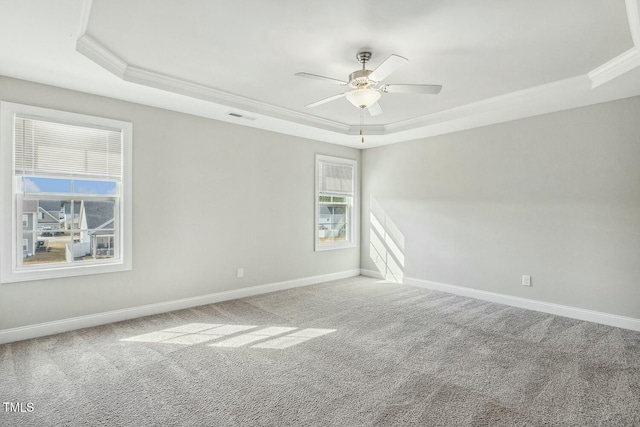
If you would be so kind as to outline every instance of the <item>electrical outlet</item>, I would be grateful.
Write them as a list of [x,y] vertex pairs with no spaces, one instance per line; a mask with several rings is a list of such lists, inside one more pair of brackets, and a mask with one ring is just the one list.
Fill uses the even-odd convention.
[[378,256],[377,254],[373,254],[371,257],[373,262],[376,263],[378,262]]
[[244,275],[244,269],[242,268],[238,268],[237,271],[237,278],[242,278]]
[[527,275],[523,275],[522,278],[522,286],[526,286],[530,287],[531,285],[531,276]]

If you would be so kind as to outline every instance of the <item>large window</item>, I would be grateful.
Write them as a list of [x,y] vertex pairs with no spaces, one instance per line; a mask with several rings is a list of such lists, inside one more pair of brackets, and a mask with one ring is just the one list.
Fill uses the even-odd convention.
[[4,222],[0,231],[2,235],[1,282],[10,282],[120,271],[131,269],[131,123],[10,103],[2,102],[0,106],[2,125],[1,141],[2,165],[0,199],[3,218],[13,219]]
[[316,223],[315,246],[316,250],[336,249],[356,246],[356,230],[355,213],[357,162],[353,160],[326,156],[316,155]]

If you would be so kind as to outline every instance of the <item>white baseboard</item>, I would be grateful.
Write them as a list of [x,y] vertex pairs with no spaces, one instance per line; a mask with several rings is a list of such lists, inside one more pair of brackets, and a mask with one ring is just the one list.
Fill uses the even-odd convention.
[[314,276],[220,292],[199,296],[105,312],[14,328],[0,330],[0,344],[34,338],[90,327],[131,319],[188,308],[277,291],[306,286],[360,275],[360,269],[356,269],[340,272]]
[[377,271],[364,269],[360,269],[360,274],[363,276],[374,278],[378,279],[385,280],[385,277],[381,272]]
[[[497,293],[413,278],[408,277],[404,277],[403,283],[410,285],[464,296],[536,311],[612,326],[636,331],[640,331],[640,319],[622,316],[590,310],[518,297]],[[377,276],[369,276],[382,278],[382,276],[379,272]],[[366,271],[372,274],[378,273],[373,271]],[[361,275],[367,275],[361,269]]]
[[[9,329],[0,330],[0,344],[34,338],[151,315],[245,297],[310,285],[362,275],[384,280],[384,276],[378,271],[362,269],[341,272],[290,280],[220,292],[194,297],[134,307],[65,319]],[[522,308],[633,330],[640,332],[640,319],[616,315],[568,306],[534,300],[474,289],[413,278],[405,277],[403,283],[410,285]]]

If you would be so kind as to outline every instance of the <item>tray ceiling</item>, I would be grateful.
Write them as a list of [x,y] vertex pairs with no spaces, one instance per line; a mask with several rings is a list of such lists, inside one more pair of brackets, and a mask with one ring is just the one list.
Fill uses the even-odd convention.
[[[62,0],[55,2],[31,0],[26,1],[2,1],[3,13],[0,19],[0,35],[7,45],[0,54],[0,74],[118,98],[280,132],[362,148],[438,134],[640,94],[640,29],[637,0],[556,0],[416,1],[326,0],[322,2],[237,0],[175,2],[167,0]],[[347,81],[349,73],[361,68],[354,55],[365,47],[374,54],[368,68],[373,69],[393,53],[410,60],[384,82],[442,84],[440,95],[384,94],[379,102],[385,113],[375,117],[364,113],[364,130],[367,137],[364,146],[355,135],[360,130],[360,111],[343,98],[309,110],[305,105],[349,89],[340,86],[293,76],[297,72],[308,72]]]

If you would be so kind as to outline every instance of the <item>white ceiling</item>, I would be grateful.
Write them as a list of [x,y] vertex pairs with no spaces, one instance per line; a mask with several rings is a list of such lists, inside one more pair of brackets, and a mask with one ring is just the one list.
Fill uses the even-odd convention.
[[[640,35],[639,0],[413,0],[393,1],[371,0],[326,0],[310,2],[297,0],[192,0],[188,2],[161,0],[0,0],[0,74],[294,135],[361,148],[376,146],[636,95],[640,95]],[[348,74],[361,67],[354,55],[365,47],[374,53],[368,68],[373,69],[393,53],[409,58],[409,62],[384,82],[442,84],[440,95],[384,94],[379,102],[385,113],[375,117],[364,114],[365,145],[356,135],[360,128],[360,111],[343,98],[310,110],[305,104],[345,91],[344,87],[293,76],[297,72],[308,72],[347,81]],[[244,118],[229,117],[230,112],[241,114]]]

